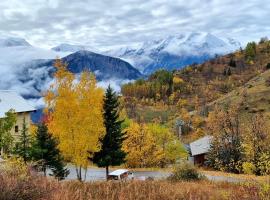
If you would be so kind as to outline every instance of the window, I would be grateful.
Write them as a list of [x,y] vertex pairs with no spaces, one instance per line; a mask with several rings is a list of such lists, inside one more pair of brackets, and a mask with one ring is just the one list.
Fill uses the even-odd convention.
[[18,131],[19,128],[17,124],[15,127],[15,132],[18,133],[19,129]]

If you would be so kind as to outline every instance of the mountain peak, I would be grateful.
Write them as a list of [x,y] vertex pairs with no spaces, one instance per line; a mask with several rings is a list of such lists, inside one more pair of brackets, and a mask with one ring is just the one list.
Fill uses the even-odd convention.
[[61,43],[61,44],[50,49],[54,50],[52,51],[63,52],[75,52],[83,50],[89,50],[97,52],[98,50],[95,48],[88,46],[81,45],[77,45],[65,43]]
[[25,39],[21,38],[12,37],[8,37],[6,38],[0,38],[0,47],[7,47],[22,46],[31,46]]
[[[146,41],[138,48],[134,48],[127,51],[123,51],[124,48],[118,50],[109,51],[108,54],[114,56],[122,58],[127,60],[143,73],[148,74],[155,71],[160,68],[165,68],[170,70],[174,69],[178,69],[186,65],[192,64],[193,62],[200,63],[212,58],[216,55],[221,55],[232,52],[240,48],[241,44],[234,39],[228,38],[219,37],[213,34],[206,32],[190,32],[186,33],[180,33],[175,35],[171,35],[166,37]],[[127,46],[125,49],[129,49]]]

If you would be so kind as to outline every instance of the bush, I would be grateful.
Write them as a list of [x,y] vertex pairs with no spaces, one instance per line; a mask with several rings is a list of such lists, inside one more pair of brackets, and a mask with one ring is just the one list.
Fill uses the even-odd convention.
[[1,174],[4,174],[8,176],[16,177],[22,179],[26,179],[28,177],[29,173],[28,167],[24,162],[22,158],[19,158],[13,157],[8,159],[7,159],[5,163],[0,165],[0,170]]
[[243,171],[245,174],[249,174],[250,175],[255,173],[256,167],[254,166],[255,165],[249,162],[244,162],[242,165]]
[[203,178],[203,175],[199,173],[197,169],[192,165],[187,163],[183,163],[179,165],[174,169],[174,170],[172,174],[168,177],[168,180],[173,181],[186,181],[199,180]]
[[270,153],[268,152],[264,153],[262,153],[262,154],[259,158],[258,164],[259,172],[260,175],[270,175]]
[[51,191],[53,191],[53,186],[45,178],[38,176],[31,175],[29,168],[24,162],[22,158],[10,158],[5,162],[0,164],[0,200],[44,200],[51,199],[50,196]]

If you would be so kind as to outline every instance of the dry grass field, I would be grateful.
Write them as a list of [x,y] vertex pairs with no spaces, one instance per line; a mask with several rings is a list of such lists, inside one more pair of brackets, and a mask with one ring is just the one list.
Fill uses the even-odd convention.
[[268,199],[270,197],[259,185],[245,184],[216,183],[207,181],[185,182],[153,181],[142,181],[120,182],[96,182],[82,183],[75,181],[65,181],[59,182],[55,180],[48,178],[37,176],[20,177],[18,176],[8,176],[3,173],[0,177],[0,199],[3,200],[80,200],[132,200],[140,199],[169,200],[181,199],[185,200],[198,199],[207,200],[205,199],[221,200],[225,199],[244,200]]

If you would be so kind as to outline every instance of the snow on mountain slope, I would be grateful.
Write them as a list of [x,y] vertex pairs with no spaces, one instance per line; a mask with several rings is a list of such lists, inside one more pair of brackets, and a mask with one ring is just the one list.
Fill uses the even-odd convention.
[[[35,47],[31,46],[28,42],[23,39],[18,38],[14,39],[7,38],[5,39],[0,39],[0,89],[14,90],[25,96],[40,96],[39,88],[46,88],[46,84],[47,84],[52,80],[48,75],[48,71],[46,68],[42,68],[34,70],[29,69],[29,63],[33,63],[37,62],[36,59],[53,59],[57,57],[62,57],[68,54],[61,52],[56,52]],[[28,75],[28,79],[24,78]]]
[[50,49],[57,52],[68,52],[72,53],[82,50],[88,50],[96,52],[97,52],[99,51],[95,48],[90,46],[78,45],[76,45],[64,43],[61,44]]
[[7,37],[9,38],[0,38],[0,47],[6,47],[21,46],[31,46],[25,39],[21,38]]
[[191,33],[175,35],[155,40],[145,42],[136,48],[128,47],[123,47],[117,50],[112,50],[105,52],[109,55],[119,57],[128,61],[132,64],[143,73],[148,74],[153,72],[160,68],[165,68],[170,70],[180,68],[186,65],[191,64],[195,62],[202,62],[215,56],[216,54],[221,55],[234,51],[239,48],[240,48],[241,44],[233,39],[229,38],[219,38],[212,34],[208,33],[196,32]]
[[[14,39],[7,38],[5,39],[1,39],[0,52],[0,89],[16,91],[33,103],[37,108],[42,107],[44,103],[41,97],[41,93],[47,89],[53,80],[51,75],[54,70],[52,66],[55,58],[58,57],[62,58],[71,65],[68,66],[75,72],[79,74],[83,68],[88,67],[95,72],[101,82],[100,85],[105,85],[109,83],[116,86],[118,90],[120,85],[123,81],[126,82],[131,80],[129,79],[135,79],[141,76],[140,72],[129,64],[118,58],[115,58],[93,53],[83,50],[77,51],[79,46],[61,45],[60,51],[48,50],[32,46],[28,42],[23,39],[18,38]],[[73,56],[70,51],[76,51]],[[47,65],[46,63],[51,63]]]

